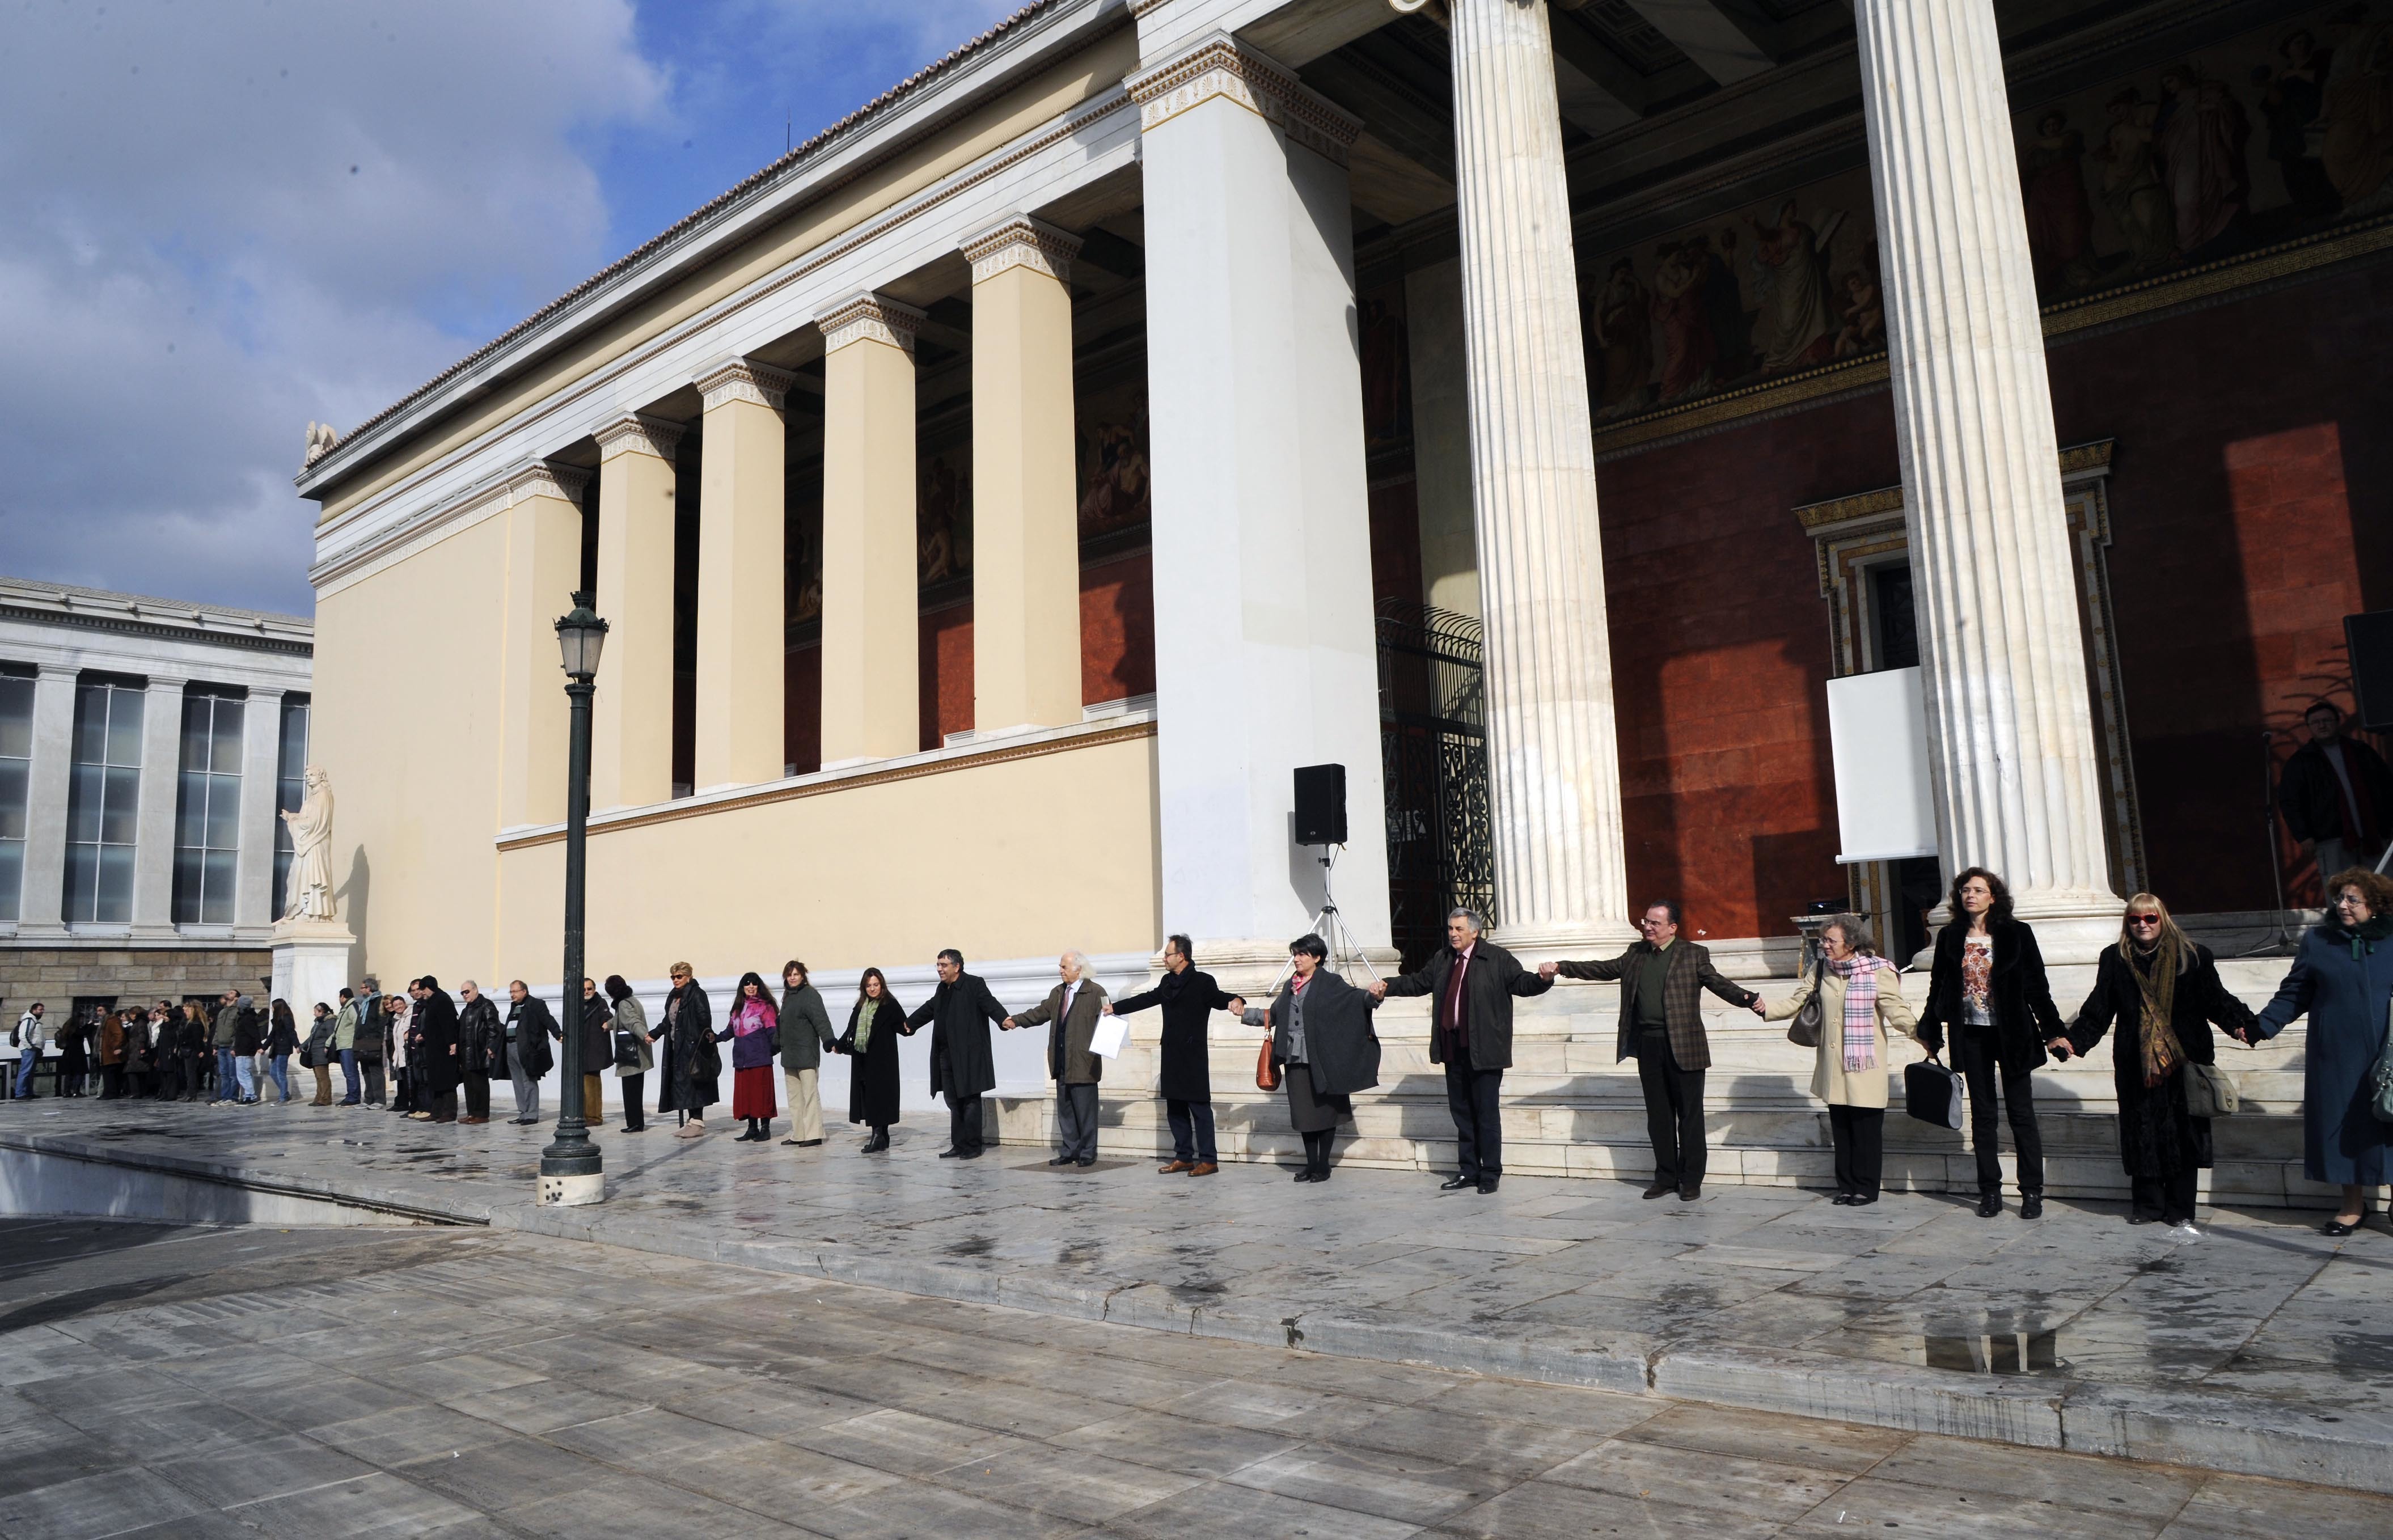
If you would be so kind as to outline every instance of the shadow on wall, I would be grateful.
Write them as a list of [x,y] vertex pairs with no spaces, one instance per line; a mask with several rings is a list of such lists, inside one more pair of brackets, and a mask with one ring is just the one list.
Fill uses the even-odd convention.
[[368,950],[370,931],[368,927],[372,881],[371,864],[363,848],[360,846],[354,853],[348,879],[336,889],[335,897],[339,909],[358,941],[358,947],[349,972],[351,984],[373,970],[373,959]]

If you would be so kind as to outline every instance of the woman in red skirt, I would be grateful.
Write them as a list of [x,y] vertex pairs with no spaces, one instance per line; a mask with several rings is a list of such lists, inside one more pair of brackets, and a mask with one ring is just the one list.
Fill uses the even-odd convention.
[[717,1035],[717,1040],[732,1039],[735,1076],[732,1115],[748,1122],[748,1129],[736,1142],[763,1142],[770,1140],[769,1126],[776,1113],[775,1088],[778,1022],[776,1007],[759,973],[743,973],[726,1028]]

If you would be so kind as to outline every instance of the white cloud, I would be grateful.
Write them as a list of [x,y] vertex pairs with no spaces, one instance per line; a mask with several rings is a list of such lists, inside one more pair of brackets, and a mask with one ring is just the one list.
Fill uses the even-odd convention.
[[307,420],[353,424],[605,261],[607,199],[576,137],[662,117],[664,80],[635,47],[626,0],[411,0],[405,7],[230,0],[194,4],[30,0],[0,17],[0,572],[305,612],[312,507],[292,492]]

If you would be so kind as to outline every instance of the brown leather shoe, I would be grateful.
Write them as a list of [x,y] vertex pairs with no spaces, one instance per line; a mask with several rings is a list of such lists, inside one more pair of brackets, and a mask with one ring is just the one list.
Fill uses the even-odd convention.
[[1189,1167],[1188,1171],[1192,1177],[1200,1177],[1217,1174],[1219,1168],[1216,1162],[1198,1162]]
[[486,1117],[482,1116],[466,1116],[456,1119],[460,1125],[478,1125],[485,1124],[490,1120]]
[[1193,1163],[1183,1161],[1175,1159],[1158,1168],[1158,1174],[1173,1174],[1186,1172],[1193,1169]]

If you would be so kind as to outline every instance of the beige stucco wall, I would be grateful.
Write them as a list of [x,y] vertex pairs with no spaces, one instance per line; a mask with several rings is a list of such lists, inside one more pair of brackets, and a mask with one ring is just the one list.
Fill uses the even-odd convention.
[[332,862],[341,912],[362,944],[352,974],[379,971],[386,985],[410,973],[486,977],[492,948],[501,747],[502,623],[506,519],[482,519],[356,585],[319,597],[311,732],[314,757],[329,770],[336,805]]
[[358,503],[457,450],[492,428],[701,311],[995,150],[1118,84],[1139,63],[1135,29],[1127,26],[1035,76],[990,105],[895,155],[888,163],[765,229],[481,398],[471,410],[450,417],[332,491],[323,503],[318,529],[327,530]]
[[[754,969],[769,975],[793,955],[822,970],[929,963],[942,946],[978,959],[1026,957],[1075,946],[1094,952],[1154,949],[1160,933],[1153,736],[1144,737],[594,833],[590,842],[586,931],[589,973],[658,978],[674,959],[690,961],[702,977]],[[554,980],[560,970],[562,842],[512,848],[499,855],[500,931],[494,979]],[[427,886],[406,900],[433,908],[444,900]],[[446,972],[427,957],[405,966]]]

